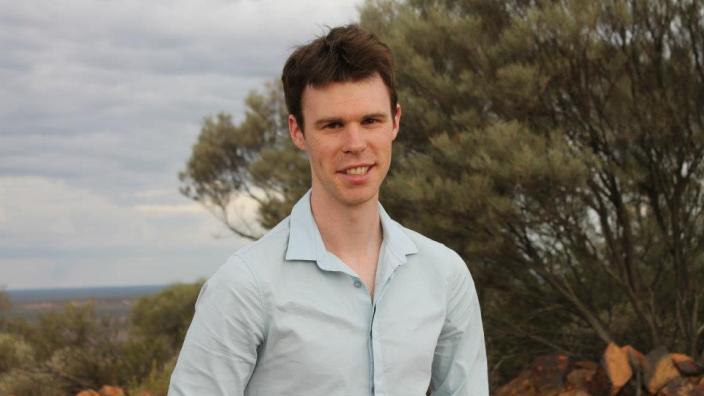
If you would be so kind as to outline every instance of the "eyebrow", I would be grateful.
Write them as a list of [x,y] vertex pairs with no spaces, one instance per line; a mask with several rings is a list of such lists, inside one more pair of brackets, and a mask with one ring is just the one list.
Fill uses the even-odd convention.
[[[313,123],[316,128],[320,128],[325,125],[331,123],[337,122],[344,123],[343,119],[339,117],[330,117],[324,118],[318,120]],[[387,114],[382,112],[377,112],[379,113],[374,113],[366,114],[361,117],[363,119],[368,119],[373,118],[385,120],[388,116]]]

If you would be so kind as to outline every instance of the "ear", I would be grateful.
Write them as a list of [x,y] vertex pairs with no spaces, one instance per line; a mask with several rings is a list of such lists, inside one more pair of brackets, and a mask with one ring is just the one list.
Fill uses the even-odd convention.
[[400,125],[401,111],[401,107],[398,103],[395,110],[395,114],[393,116],[393,125],[392,136],[392,140],[396,140],[395,139],[399,131]]
[[305,151],[305,138],[302,127],[298,123],[295,116],[289,113],[288,119],[288,123],[289,133],[292,141],[294,145],[300,149]]

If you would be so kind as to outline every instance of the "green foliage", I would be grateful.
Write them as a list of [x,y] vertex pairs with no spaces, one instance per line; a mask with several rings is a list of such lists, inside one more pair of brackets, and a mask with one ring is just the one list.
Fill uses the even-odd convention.
[[0,313],[2,313],[10,310],[11,306],[11,301],[9,297],[5,291],[1,289],[0,290]]
[[141,298],[134,305],[131,312],[130,321],[131,325],[128,338],[122,345],[121,356],[122,383],[139,390],[148,390],[157,395],[166,393],[171,372],[175,364],[175,360],[193,316],[196,299],[203,282],[197,282],[193,284],[175,284],[164,289],[155,295]]
[[72,395],[83,389],[97,389],[106,384],[128,387],[133,391],[148,391],[156,395],[166,395],[169,379],[185,334],[194,313],[194,306],[202,281],[192,284],[179,284],[168,287],[153,296],[141,298],[133,307],[130,318],[130,329],[126,329],[123,323],[115,319],[96,315],[93,305],[67,305],[62,311],[42,314],[36,323],[15,320],[7,322],[0,333],[0,395],[12,394],[21,395]]
[[139,395],[142,392],[149,392],[149,394],[156,396],[167,396],[171,374],[176,364],[177,359],[175,355],[174,357],[161,367],[154,365],[152,367],[145,379],[137,386],[130,389],[130,394],[135,394]]
[[606,340],[633,344],[645,350],[661,345],[703,357],[701,288],[704,272],[701,261],[704,235],[702,191],[704,144],[702,109],[704,102],[702,11],[700,2],[648,1],[536,1],[468,1],[368,2],[362,11],[362,23],[385,39],[396,53],[405,111],[399,141],[406,155],[398,159],[382,195],[387,209],[401,221],[452,246],[468,261],[481,292],[492,364],[507,372],[505,361],[522,364],[538,353],[558,350],[580,356],[598,356]]
[[163,337],[172,350],[179,348],[183,342],[187,330],[194,314],[196,300],[203,282],[198,282],[194,284],[177,284],[169,287],[152,296],[144,297],[138,300],[131,312],[132,337],[140,337],[152,341]]
[[0,331],[2,331],[8,324],[7,314],[10,312],[12,306],[11,301],[7,293],[0,287]]
[[27,327],[25,336],[35,347],[38,360],[44,360],[49,358],[56,352],[62,349],[71,348],[78,350],[87,350],[94,347],[101,347],[109,343],[110,339],[116,337],[116,330],[107,318],[100,318],[96,315],[93,304],[77,305],[69,304],[60,312],[52,312],[41,315],[36,326]]
[[91,304],[85,305],[68,305],[62,312],[54,312],[41,315],[37,323],[33,324],[22,321],[12,321],[6,327],[7,334],[0,334],[0,375],[0,394],[51,394],[74,394],[84,388],[98,388],[102,385],[119,381],[117,368],[120,358],[118,334],[113,322],[107,319],[97,317]]
[[123,344],[119,354],[120,358],[119,364],[116,367],[120,374],[120,384],[129,385],[139,384],[148,376],[153,375],[155,368],[161,368],[166,362],[177,354],[180,345],[175,348],[171,346],[168,337],[161,335],[151,338],[131,335]]
[[34,356],[32,348],[22,337],[14,334],[0,333],[0,375],[1,375],[15,368],[22,368],[31,367],[34,362]]
[[27,395],[36,396],[46,396],[69,395],[76,394],[63,391],[69,386],[65,381],[58,377],[48,373],[36,370],[28,370],[16,369],[0,375],[0,395],[12,395],[23,396]]
[[258,223],[267,228],[271,227],[290,211],[293,201],[309,188],[308,164],[301,152],[294,148],[288,136],[287,115],[280,84],[270,84],[265,94],[254,92],[249,95],[246,101],[247,109],[244,120],[238,125],[233,124],[231,116],[224,114],[206,118],[203,123],[200,135],[185,169],[179,176],[182,183],[182,193],[204,205],[233,232],[243,237],[254,239],[258,237],[258,228],[249,223],[233,205],[237,199],[243,198],[258,205]]

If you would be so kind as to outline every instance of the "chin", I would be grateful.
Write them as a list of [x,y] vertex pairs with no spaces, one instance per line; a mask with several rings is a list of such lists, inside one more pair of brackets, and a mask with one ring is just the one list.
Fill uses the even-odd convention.
[[350,193],[340,197],[338,200],[348,206],[358,206],[366,203],[372,200],[375,200],[377,196],[377,191],[371,192],[364,191],[366,192],[359,191],[361,192]]

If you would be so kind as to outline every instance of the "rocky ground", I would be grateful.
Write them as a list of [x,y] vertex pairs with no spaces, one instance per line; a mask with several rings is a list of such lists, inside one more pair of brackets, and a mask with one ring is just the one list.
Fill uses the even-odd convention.
[[549,355],[539,357],[517,377],[494,392],[494,396],[672,396],[704,396],[704,368],[687,355],[667,352],[664,348],[657,349],[645,355],[629,345],[622,347],[610,343],[604,352],[600,362],[586,361],[576,361],[565,355]]

